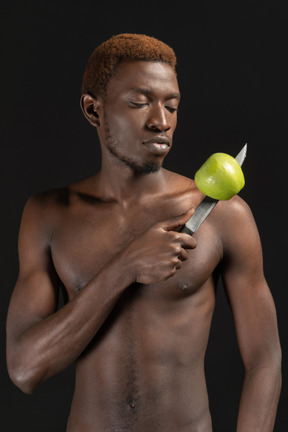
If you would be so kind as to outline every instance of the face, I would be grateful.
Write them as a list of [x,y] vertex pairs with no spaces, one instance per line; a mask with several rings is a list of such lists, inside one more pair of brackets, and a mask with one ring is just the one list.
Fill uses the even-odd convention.
[[109,81],[103,104],[103,110],[98,131],[101,143],[114,157],[137,172],[146,173],[154,172],[160,169],[164,159],[170,150],[172,145],[173,134],[177,123],[177,110],[180,99],[180,95],[176,75],[172,68],[165,63],[139,61],[135,62],[122,62],[115,76]]

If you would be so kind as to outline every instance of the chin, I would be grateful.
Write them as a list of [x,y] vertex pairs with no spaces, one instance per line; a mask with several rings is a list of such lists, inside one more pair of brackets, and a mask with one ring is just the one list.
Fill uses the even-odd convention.
[[111,154],[125,165],[133,169],[136,173],[143,174],[149,174],[158,172],[161,168],[162,166],[162,161],[147,161],[145,162],[134,159],[126,155],[120,154],[119,153],[115,147],[110,145],[108,149]]
[[144,174],[148,174],[155,173],[159,171],[162,165],[163,164],[159,164],[150,162],[151,163],[148,163],[135,169],[136,172]]

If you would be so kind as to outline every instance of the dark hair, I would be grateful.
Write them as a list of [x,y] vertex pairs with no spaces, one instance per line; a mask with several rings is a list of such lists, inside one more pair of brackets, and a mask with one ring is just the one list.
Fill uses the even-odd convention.
[[100,45],[94,50],[89,59],[85,69],[81,87],[82,94],[86,93],[95,96],[101,94],[105,94],[106,87],[108,82],[117,69],[121,61],[148,61],[163,62],[169,64],[175,71],[176,61],[176,57],[173,49],[164,43],[153,37],[140,34],[133,34],[124,33],[112,37]]

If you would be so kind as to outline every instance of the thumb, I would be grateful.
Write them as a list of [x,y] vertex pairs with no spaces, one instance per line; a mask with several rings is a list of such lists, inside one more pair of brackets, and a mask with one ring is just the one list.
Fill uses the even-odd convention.
[[178,216],[176,216],[168,220],[161,223],[160,224],[164,230],[168,231],[177,229],[184,225],[191,217],[195,211],[195,209],[193,207],[189,209],[184,213]]

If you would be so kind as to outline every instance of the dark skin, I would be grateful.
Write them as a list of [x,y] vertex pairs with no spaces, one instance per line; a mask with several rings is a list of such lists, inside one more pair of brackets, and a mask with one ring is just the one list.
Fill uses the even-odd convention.
[[[233,314],[240,351],[245,369],[245,375],[239,410],[237,432],[272,432],[281,384],[281,355],[274,304],[263,273],[261,244],[252,213],[246,203],[237,196],[226,202],[220,202],[193,237],[179,231],[203,198],[194,181],[163,169],[161,165],[172,144],[180,96],[176,75],[167,63],[124,62],[108,84],[105,97],[82,96],[81,105],[86,118],[97,129],[102,151],[102,168],[96,175],[63,189],[49,192],[30,198],[24,211],[19,239],[20,274],[12,296],[7,319],[7,362],[11,379],[26,393],[32,393],[40,383],[76,362],[76,386],[67,428],[68,432],[156,431],[161,432],[212,432],[204,372],[204,359],[215,302],[216,284],[220,271]],[[65,288],[69,301],[58,311],[59,279]]]

